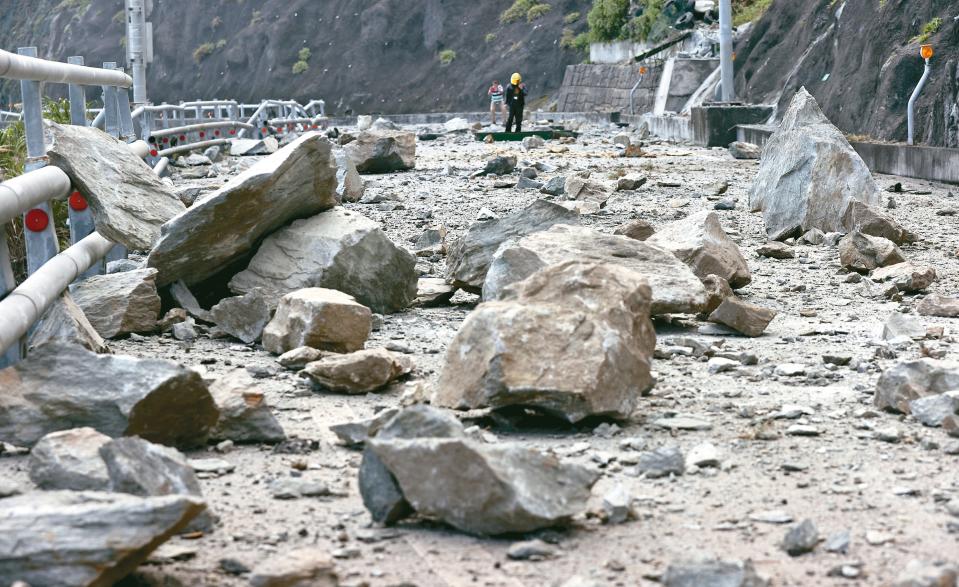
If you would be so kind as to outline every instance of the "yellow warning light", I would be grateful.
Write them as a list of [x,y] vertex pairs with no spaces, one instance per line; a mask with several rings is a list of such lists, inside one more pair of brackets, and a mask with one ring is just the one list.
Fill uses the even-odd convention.
[[645,66],[641,66],[643,67],[640,67],[639,72],[641,75],[645,75],[647,73],[647,69]]
[[933,57],[934,53],[933,46],[930,44],[924,44],[926,45],[921,45],[920,50],[920,54],[923,59],[927,60]]

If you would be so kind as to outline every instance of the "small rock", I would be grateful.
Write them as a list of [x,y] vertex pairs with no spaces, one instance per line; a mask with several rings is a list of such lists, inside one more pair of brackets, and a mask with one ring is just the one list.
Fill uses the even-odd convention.
[[785,535],[782,546],[785,551],[791,556],[796,557],[814,550],[819,540],[819,536],[817,528],[811,519],[807,519],[792,528]]

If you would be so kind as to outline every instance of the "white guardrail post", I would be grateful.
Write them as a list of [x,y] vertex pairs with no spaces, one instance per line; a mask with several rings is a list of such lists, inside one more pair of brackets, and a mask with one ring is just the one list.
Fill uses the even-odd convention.
[[[69,225],[72,244],[76,244],[93,232],[95,228],[93,217],[85,196],[75,189],[68,198]],[[71,117],[71,124],[79,126],[87,126],[86,111],[86,90],[81,84],[69,84],[69,97]],[[99,259],[80,277],[84,278],[105,273],[105,264],[103,259]],[[84,58],[80,56],[68,57],[67,63],[75,65],[84,65]]]
[[[103,85],[103,92],[104,114],[104,131],[116,138],[120,137],[119,90],[116,86],[108,85]],[[127,249],[118,243],[106,256],[105,262],[124,259],[127,257]],[[103,62],[103,69],[108,70],[113,70],[117,67],[115,62]]]

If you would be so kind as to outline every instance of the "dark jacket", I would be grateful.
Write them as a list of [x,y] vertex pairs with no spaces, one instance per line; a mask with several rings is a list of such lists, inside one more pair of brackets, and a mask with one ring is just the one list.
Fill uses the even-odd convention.
[[505,100],[507,105],[510,107],[523,108],[525,105],[525,98],[527,93],[525,85],[521,83],[519,86],[511,84],[507,87]]

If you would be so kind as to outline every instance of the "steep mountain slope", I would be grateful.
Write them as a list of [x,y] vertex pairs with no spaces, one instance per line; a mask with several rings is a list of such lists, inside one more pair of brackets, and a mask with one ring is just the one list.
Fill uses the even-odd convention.
[[751,101],[777,104],[781,110],[799,87],[804,86],[815,96],[831,120],[844,131],[885,140],[905,141],[906,137],[906,109],[909,98],[923,72],[923,61],[919,55],[919,42],[911,39],[921,34],[927,25],[941,19],[939,30],[927,39],[936,49],[931,77],[917,104],[916,142],[944,146],[959,147],[959,21],[959,4],[952,0],[774,0],[772,6],[737,47],[738,88],[745,88],[745,98]]
[[[582,60],[582,54],[559,46],[564,26],[579,32],[585,29],[590,0],[549,0],[550,11],[529,23],[527,17],[503,26],[499,18],[514,0],[271,0],[154,0],[155,62],[149,71],[150,97],[154,102],[217,97],[253,101],[265,98],[325,99],[333,112],[382,112],[439,111],[486,108],[485,90],[493,76],[504,82],[514,70],[522,72],[530,86],[533,100],[555,92],[562,81],[565,65]],[[123,59],[123,0],[0,0],[0,46],[10,51],[27,44],[38,45],[42,57],[61,59],[74,54],[84,55],[89,63]],[[292,70],[302,48],[309,48],[308,70],[295,75]],[[440,63],[442,51],[454,51],[455,57],[447,66]],[[576,23],[564,24],[564,16],[575,11],[582,14]]]

